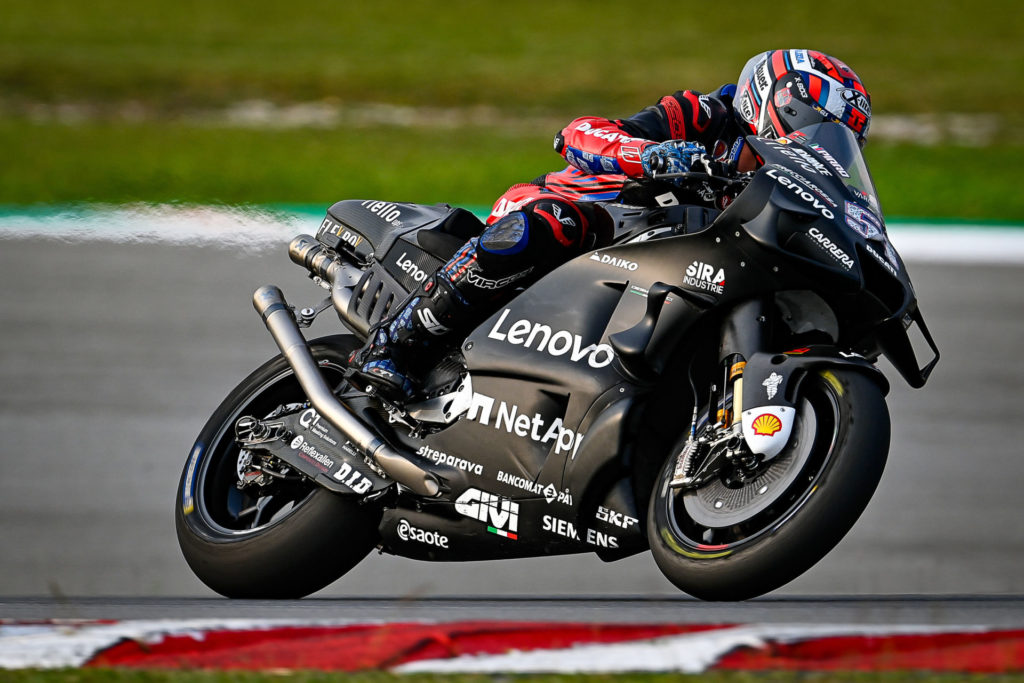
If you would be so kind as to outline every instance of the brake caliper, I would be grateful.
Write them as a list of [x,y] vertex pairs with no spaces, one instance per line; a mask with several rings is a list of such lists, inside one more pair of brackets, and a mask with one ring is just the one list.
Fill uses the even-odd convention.
[[684,490],[691,490],[701,487],[717,477],[722,477],[739,485],[757,475],[763,459],[752,453],[746,444],[737,425],[726,428],[715,425],[705,428],[699,436],[689,438],[681,451],[677,456],[675,469],[669,487]]
[[263,420],[250,416],[243,416],[235,422],[235,440],[240,449],[236,467],[238,478],[237,487],[241,489],[250,486],[265,486],[270,484],[273,480],[291,478],[289,466],[267,452],[262,452],[260,447],[287,438],[289,433],[284,424],[273,419],[302,405],[296,404],[280,406]]

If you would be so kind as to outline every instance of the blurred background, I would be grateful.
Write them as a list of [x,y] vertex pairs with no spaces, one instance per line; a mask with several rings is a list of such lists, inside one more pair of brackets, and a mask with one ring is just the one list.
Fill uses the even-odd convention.
[[[894,432],[889,467],[875,499],[850,536],[820,565],[781,592],[799,594],[1024,592],[1024,528],[1020,523],[1019,395],[1024,369],[1015,360],[1024,333],[1022,271],[1024,204],[1019,163],[1024,149],[1024,5],[1011,0],[781,4],[663,2],[477,2],[210,0],[4,0],[0,13],[0,362],[0,595],[212,595],[192,577],[177,548],[171,516],[175,485],[193,439],[214,407],[246,373],[277,350],[248,302],[257,285],[275,281],[302,306],[320,297],[283,251],[294,233],[315,231],[323,208],[341,198],[370,198],[486,207],[509,186],[565,165],[551,149],[552,135],[577,115],[627,116],[678,89],[712,90],[735,79],[748,57],[770,48],[805,47],[832,53],[856,69],[873,96],[874,119],[866,151],[897,248],[905,246],[924,312],[945,356],[926,389],[914,393],[891,371]],[[442,566],[375,556],[326,592],[338,595],[677,594],[644,554],[609,566],[589,557]],[[927,258],[929,245],[955,232],[963,247]],[[314,333],[336,332],[327,320]]]
[[746,59],[765,48],[806,47],[836,55],[857,70],[873,96],[874,121],[867,153],[889,216],[1024,219],[1024,194],[1017,191],[1024,119],[1024,9],[1013,0],[937,1],[924,6],[878,0],[844,3],[802,3],[785,9],[653,0],[640,6],[603,1],[403,2],[174,0],[140,3],[127,0],[4,0],[0,34],[0,204],[139,201],[156,202],[328,204],[342,197],[380,196],[396,200],[487,205],[509,185],[561,166],[550,145],[554,133],[577,115],[627,116],[678,89],[710,90],[735,80]]

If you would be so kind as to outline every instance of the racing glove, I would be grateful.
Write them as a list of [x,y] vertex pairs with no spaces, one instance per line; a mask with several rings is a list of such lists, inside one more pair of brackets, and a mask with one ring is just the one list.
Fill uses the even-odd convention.
[[641,160],[645,176],[653,178],[655,174],[672,173],[684,173],[689,171],[696,159],[705,154],[706,150],[700,143],[680,140],[672,140],[647,146],[642,152]]

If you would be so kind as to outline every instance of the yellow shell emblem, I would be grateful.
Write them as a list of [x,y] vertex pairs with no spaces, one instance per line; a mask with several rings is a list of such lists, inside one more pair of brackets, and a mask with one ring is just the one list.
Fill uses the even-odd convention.
[[771,414],[763,414],[754,419],[752,426],[755,435],[768,436],[772,436],[782,429],[782,424],[779,418]]

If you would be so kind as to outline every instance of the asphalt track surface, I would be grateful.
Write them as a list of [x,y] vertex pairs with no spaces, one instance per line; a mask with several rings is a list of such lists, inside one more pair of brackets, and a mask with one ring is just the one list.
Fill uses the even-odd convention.
[[[767,598],[736,606],[706,605],[682,598],[645,554],[608,564],[588,555],[481,563],[431,564],[375,554],[313,599],[290,605],[220,601],[192,575],[177,549],[172,513],[178,478],[192,441],[209,414],[236,382],[277,350],[250,303],[251,291],[268,281],[281,285],[293,304],[309,305],[321,296],[281,249],[251,253],[220,248],[7,238],[0,241],[0,597],[0,618],[204,616],[289,616],[288,609],[312,617],[422,618],[559,617],[568,614],[628,621],[699,617],[720,621],[815,620],[826,614],[856,620],[1024,624],[1024,541],[1021,389],[1024,369],[1018,357],[1024,333],[1024,268],[1018,265],[910,262],[910,270],[926,317],[944,356],[926,389],[913,391],[888,367],[893,434],[888,468],[871,505],[848,537],[812,570]],[[317,334],[332,334],[338,327],[325,316],[311,329]]]

